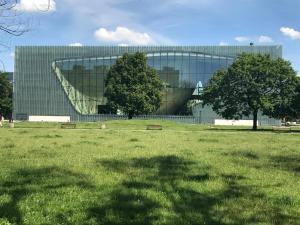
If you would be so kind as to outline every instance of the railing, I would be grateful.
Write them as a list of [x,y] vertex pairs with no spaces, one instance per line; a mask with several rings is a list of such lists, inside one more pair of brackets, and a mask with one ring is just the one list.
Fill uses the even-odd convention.
[[[133,119],[144,120],[169,120],[183,123],[196,124],[200,124],[201,122],[201,118],[192,116],[188,116],[170,115],[140,115],[138,116],[134,116]],[[97,114],[95,115],[81,115],[80,117],[76,118],[71,118],[72,121],[84,121],[89,122],[96,121],[115,120],[126,120],[129,118],[128,117],[124,115],[104,114]]]
[[185,123],[196,124],[200,124],[201,122],[201,121],[200,117],[189,116],[177,115],[139,115],[141,116],[137,116],[133,117],[133,119],[150,120],[168,120]]
[[[194,124],[214,124],[215,117],[207,116],[196,116],[174,115],[140,115],[138,116],[134,116],[133,119],[142,120],[166,120],[173,121],[181,123]],[[90,122],[95,121],[116,120],[126,120],[129,118],[125,115],[103,114],[97,114],[93,115],[81,115],[80,117],[76,118],[71,118],[72,121],[83,121]],[[280,125],[280,120],[278,120],[270,118],[259,118],[259,125],[262,126]]]

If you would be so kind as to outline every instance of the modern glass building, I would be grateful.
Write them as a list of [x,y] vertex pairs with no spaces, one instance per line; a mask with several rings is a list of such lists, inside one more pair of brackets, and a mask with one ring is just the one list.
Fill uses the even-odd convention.
[[60,46],[18,46],[15,51],[14,94],[14,114],[17,119],[26,119],[29,115],[50,116],[69,116],[74,121],[91,121],[103,118],[103,114],[107,112],[106,105],[107,101],[103,94],[105,87],[104,82],[108,70],[123,53],[144,52],[147,56],[149,66],[155,68],[164,84],[163,100],[160,109],[154,114],[161,115],[179,115],[184,113],[187,102],[194,98],[199,88],[206,85],[213,73],[220,68],[227,68],[239,54],[243,52],[269,54],[274,58],[282,56],[282,46],[276,46],[123,46],[92,46],[82,47]]

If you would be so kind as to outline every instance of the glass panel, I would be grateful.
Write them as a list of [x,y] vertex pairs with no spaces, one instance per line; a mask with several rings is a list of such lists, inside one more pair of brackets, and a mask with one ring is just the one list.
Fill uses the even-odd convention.
[[[163,82],[165,88],[161,110],[168,114],[173,114],[177,110],[191,98],[191,95],[200,80],[204,86],[216,70],[222,67],[227,67],[227,65],[233,62],[234,59],[216,56],[182,52],[157,52],[147,54],[148,65],[156,69]],[[115,63],[118,56],[108,56],[104,57],[96,57],[80,59],[69,59],[57,61],[55,65],[58,68],[56,72],[63,86],[65,91],[76,110],[82,114],[95,114],[102,110],[106,102],[103,95],[105,87],[104,82],[108,71],[111,65]]]

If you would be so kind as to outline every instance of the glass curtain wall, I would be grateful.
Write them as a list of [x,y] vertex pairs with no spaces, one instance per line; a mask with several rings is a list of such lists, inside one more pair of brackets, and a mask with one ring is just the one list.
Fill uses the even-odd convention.
[[[156,114],[162,114],[167,115],[180,113],[182,109],[191,98],[196,86],[200,82],[205,86],[214,72],[222,68],[227,68],[233,62],[233,58],[220,56],[196,53],[176,52],[156,52],[152,53],[147,53],[148,64],[157,71],[164,84],[163,99],[161,106]],[[104,81],[111,65],[115,64],[116,60],[119,56],[109,56],[105,57],[95,57],[87,58],[65,59],[57,60],[53,62],[52,67],[65,92],[76,111],[83,115],[87,115],[105,113],[104,109],[107,101],[104,97]]]

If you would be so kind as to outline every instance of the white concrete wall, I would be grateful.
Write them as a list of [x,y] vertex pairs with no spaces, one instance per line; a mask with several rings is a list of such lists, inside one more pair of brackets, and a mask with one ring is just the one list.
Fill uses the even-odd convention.
[[[215,125],[222,125],[239,126],[251,126],[253,125],[253,121],[251,120],[231,120],[219,119],[215,119]],[[259,121],[256,123],[259,124]]]
[[70,116],[42,116],[30,115],[29,117],[29,121],[34,122],[70,122]]

